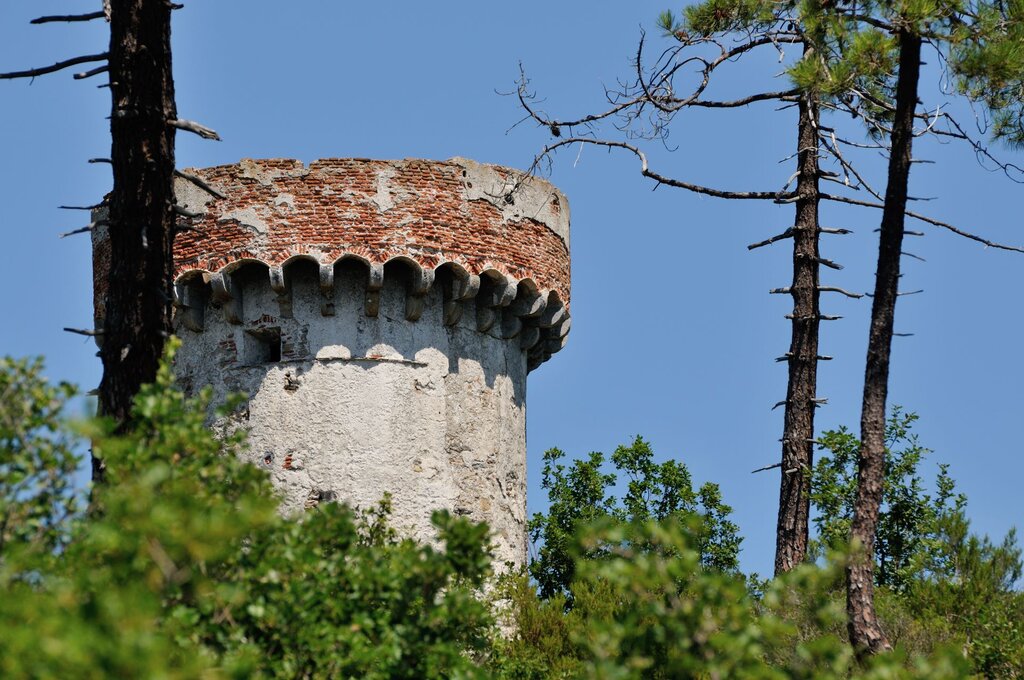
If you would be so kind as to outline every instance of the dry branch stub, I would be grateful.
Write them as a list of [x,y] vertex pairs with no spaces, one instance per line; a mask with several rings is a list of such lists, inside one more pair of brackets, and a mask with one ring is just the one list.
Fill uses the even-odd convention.
[[[525,561],[525,376],[564,346],[569,329],[569,213],[566,198],[546,182],[513,170],[455,158],[450,161],[330,159],[306,164],[292,160],[246,160],[234,165],[186,171],[176,186],[180,234],[174,243],[176,331],[183,341],[175,369],[187,390],[212,385],[218,401],[236,390],[251,395],[243,413],[218,424],[249,429],[251,462],[267,469],[283,494],[285,511],[300,511],[312,488],[329,489],[339,499],[365,508],[391,492],[396,526],[421,539],[432,535],[429,514],[440,507],[488,523],[494,533],[497,563]],[[101,324],[109,254],[101,214],[93,231],[96,317]]]

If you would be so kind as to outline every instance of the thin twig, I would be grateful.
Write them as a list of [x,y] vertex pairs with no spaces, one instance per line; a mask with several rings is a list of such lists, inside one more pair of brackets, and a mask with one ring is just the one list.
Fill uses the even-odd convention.
[[861,299],[865,294],[852,293],[844,289],[832,286],[819,286],[818,289],[821,292],[832,292],[839,293],[853,299]]
[[[983,244],[988,247],[1020,253],[1024,253],[1024,248],[998,243],[972,233],[965,231],[945,222],[911,211],[904,211],[907,216],[932,225],[946,229],[963,237]],[[822,193],[820,199],[860,206],[880,209],[885,208],[883,204]],[[912,232],[904,232],[909,234]]]
[[790,228],[783,232],[763,241],[751,244],[747,246],[748,250],[752,250],[758,248],[792,237],[794,233],[793,229]]
[[110,68],[109,65],[102,65],[87,71],[74,74],[73,77],[76,80],[83,80],[102,73],[109,72]]
[[30,21],[30,23],[35,25],[48,23],[61,22],[81,22],[104,18],[106,14],[102,11],[98,11],[93,13],[73,15],[56,15],[39,17]]
[[64,205],[58,206],[59,209],[68,210],[81,210],[90,211],[98,209],[103,207],[106,205],[103,203],[86,206],[72,206]]
[[4,73],[0,73],[0,79],[33,78],[51,73],[80,64],[106,60],[110,57],[108,52],[98,54],[81,56],[59,62],[50,66],[14,72]]
[[221,199],[225,199],[226,195],[219,191],[197,176],[177,170],[175,170],[175,175],[192,183],[214,196]]
[[624,142],[576,137],[572,137],[544,147],[534,160],[526,175],[530,176],[542,159],[561,147],[577,143],[624,149],[634,154],[641,162],[641,174],[662,184],[688,190],[695,193],[730,199],[781,200],[788,199],[796,195],[790,192],[756,191],[728,191],[694,184],[667,177],[649,169],[647,157],[640,149],[633,145]]
[[203,217],[205,213],[193,211],[186,208],[180,205],[176,204],[173,207],[176,214],[190,219],[198,218]]
[[101,330],[75,329],[75,328],[66,327],[62,330],[71,333],[90,337],[94,337],[103,335],[103,331]]
[[194,121],[178,119],[173,120],[169,120],[168,124],[176,128],[196,134],[205,139],[221,141],[219,134],[214,130]]
[[71,231],[59,234],[59,238],[63,239],[69,236],[93,231],[96,227],[108,225],[110,223],[105,220],[99,220],[89,224],[84,227]]

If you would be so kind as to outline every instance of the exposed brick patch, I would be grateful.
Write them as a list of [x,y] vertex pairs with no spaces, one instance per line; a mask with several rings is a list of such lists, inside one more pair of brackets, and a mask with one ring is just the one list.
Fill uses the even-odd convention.
[[[191,272],[216,272],[250,259],[276,267],[297,256],[306,256],[328,265],[349,254],[380,265],[395,257],[409,257],[428,270],[452,261],[475,275],[491,269],[518,280],[531,279],[541,291],[554,291],[568,307],[570,287],[570,264],[567,243],[551,226],[561,224],[567,237],[568,221],[565,197],[543,180],[529,179],[510,204],[503,193],[520,178],[515,170],[460,161],[325,159],[308,165],[291,159],[245,160],[238,164],[191,171],[224,193],[227,198],[189,207],[206,215],[189,221],[190,230],[178,235],[174,249],[176,279]],[[104,234],[94,234],[94,292],[98,311],[106,290],[106,273],[110,266],[109,245]]]

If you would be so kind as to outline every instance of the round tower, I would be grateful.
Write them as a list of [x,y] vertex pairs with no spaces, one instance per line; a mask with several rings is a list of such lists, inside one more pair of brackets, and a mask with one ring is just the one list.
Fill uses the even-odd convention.
[[[244,160],[239,164],[191,171],[223,198],[191,181],[178,180],[178,202],[188,214],[174,248],[176,328],[182,342],[175,369],[186,391],[211,385],[218,400],[235,391],[250,395],[241,418],[248,431],[251,461],[269,472],[288,512],[331,499],[367,508],[389,492],[393,500],[392,524],[416,537],[431,537],[430,513],[439,507],[490,524],[498,562],[526,560],[526,376],[563,346],[569,329],[569,212],[566,198],[548,183],[509,169],[467,161],[332,159],[306,164],[292,160]],[[98,230],[94,237],[96,272],[104,271],[104,233]],[[97,311],[102,316],[103,281],[97,276]]]

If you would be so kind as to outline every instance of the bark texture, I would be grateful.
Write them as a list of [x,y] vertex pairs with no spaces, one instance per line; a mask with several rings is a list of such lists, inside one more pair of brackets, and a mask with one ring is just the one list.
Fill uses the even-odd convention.
[[798,172],[796,212],[793,230],[793,281],[790,289],[793,301],[791,346],[788,355],[788,378],[782,447],[780,496],[774,569],[776,575],[790,570],[806,559],[808,537],[810,476],[812,467],[820,316],[819,299],[819,174],[817,120],[818,108],[812,95],[806,94],[799,100],[798,141]]
[[921,40],[919,35],[904,29],[897,34],[900,48],[895,116],[893,122],[887,186],[882,217],[875,288],[872,309],[863,394],[858,481],[850,539],[859,548],[846,568],[848,629],[851,642],[859,655],[889,650],[891,646],[877,619],[873,597],[873,549],[883,489],[884,473],[886,404],[895,308],[898,295],[900,265],[912,148],[914,116],[920,72]]
[[[166,338],[171,332],[172,247],[175,223],[173,182],[175,163],[175,128],[167,123],[176,118],[170,39],[171,4],[165,0],[110,0],[111,39],[109,52],[112,107],[111,113],[113,188],[109,201],[109,233],[111,260],[105,305],[101,355],[104,370],[99,391],[99,411],[122,425],[128,421],[134,396],[142,384],[154,381]],[[93,458],[93,479],[103,479],[103,461]]]

